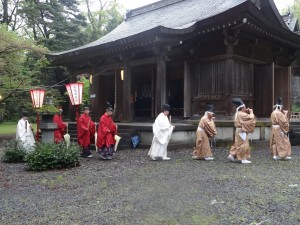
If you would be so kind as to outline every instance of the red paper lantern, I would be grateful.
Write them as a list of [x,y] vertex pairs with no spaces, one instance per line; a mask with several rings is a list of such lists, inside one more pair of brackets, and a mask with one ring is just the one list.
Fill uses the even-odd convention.
[[72,105],[78,106],[78,105],[82,104],[82,100],[83,90],[84,83],[80,82],[78,82],[76,83],[66,84],[66,88]]
[[37,89],[39,90],[30,90],[31,97],[33,106],[35,108],[41,108],[43,105],[44,98],[45,94],[45,90],[41,89]]

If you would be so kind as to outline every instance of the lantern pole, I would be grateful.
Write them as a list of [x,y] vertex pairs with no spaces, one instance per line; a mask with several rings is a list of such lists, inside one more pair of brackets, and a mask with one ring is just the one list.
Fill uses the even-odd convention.
[[38,111],[36,109],[36,120],[37,126],[36,137],[36,141],[39,142],[39,138],[40,134],[39,129],[40,120]]

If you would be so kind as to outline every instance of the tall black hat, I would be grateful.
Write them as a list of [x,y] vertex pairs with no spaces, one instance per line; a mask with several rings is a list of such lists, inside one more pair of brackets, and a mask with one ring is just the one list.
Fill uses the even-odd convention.
[[26,111],[23,111],[21,114],[22,117],[28,117],[29,115],[30,114]]
[[111,104],[109,103],[111,102],[106,102],[106,111],[108,111],[113,112],[114,110]]
[[274,108],[279,108],[283,106],[282,96],[281,98],[280,96],[277,100],[276,105],[275,104]]
[[169,111],[170,109],[170,105],[168,104],[164,104],[162,108],[163,111]]
[[214,105],[212,103],[208,102],[207,104],[206,102],[205,111],[208,112],[214,113]]
[[241,98],[235,97],[231,99],[232,102],[237,108],[242,106],[243,104],[244,106],[244,103]]
[[280,97],[277,99],[277,103],[275,104],[279,105],[283,105],[282,97]]

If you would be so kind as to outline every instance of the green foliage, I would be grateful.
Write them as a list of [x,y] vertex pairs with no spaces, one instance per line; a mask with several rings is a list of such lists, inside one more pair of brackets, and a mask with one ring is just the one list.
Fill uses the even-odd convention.
[[81,33],[86,25],[85,18],[78,10],[78,2],[75,0],[66,0],[44,1],[24,0],[21,4],[20,15],[23,17],[26,24],[27,32],[33,39],[43,44],[53,51],[61,51],[77,47],[85,43],[85,37]]
[[87,75],[88,78],[84,77],[86,76],[81,76],[80,81],[81,82],[85,83],[84,84],[83,93],[83,105],[85,106],[89,106],[90,104],[90,85],[89,76],[91,75]]
[[292,106],[292,112],[300,112],[300,105],[294,104]]
[[70,144],[69,148],[67,148],[65,143],[56,144],[50,143],[38,143],[35,150],[27,155],[26,159],[29,170],[41,171],[51,169],[56,169],[72,167],[79,165],[80,147],[75,143]]
[[36,111],[43,114],[43,113],[47,113],[52,114],[59,113],[58,107],[57,109],[55,106],[51,105],[42,105],[44,106],[39,109]]
[[26,152],[22,145],[18,141],[14,140],[9,140],[11,141],[5,141],[4,144],[4,154],[2,158],[2,161],[12,163],[25,162]]
[[25,109],[29,109],[31,101],[29,94],[28,94],[30,87],[34,86],[38,84],[37,75],[41,73],[41,67],[46,66],[49,61],[42,55],[48,51],[45,48],[37,46],[33,41],[20,37],[14,32],[6,30],[6,26],[0,25],[0,72],[1,76],[0,85],[0,94],[2,97],[0,101],[1,113],[6,119],[17,119],[19,112]]
[[121,12],[125,10],[114,0],[99,0],[99,8],[95,10],[91,10],[92,5],[92,1],[90,0],[84,0],[86,8],[87,14],[86,16],[88,20],[88,24],[86,28],[85,32],[87,36],[87,41],[89,42],[94,41],[98,39],[111,31],[115,28],[124,20],[124,16]]
[[[291,6],[291,10],[295,17],[298,17],[296,18],[300,19],[300,2],[299,0],[295,0],[293,5]],[[288,9],[288,12],[290,12],[290,9]]]

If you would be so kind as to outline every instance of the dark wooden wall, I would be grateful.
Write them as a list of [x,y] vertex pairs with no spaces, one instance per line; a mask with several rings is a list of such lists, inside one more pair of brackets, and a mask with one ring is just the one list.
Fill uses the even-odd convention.
[[274,94],[273,90],[274,76],[274,67],[273,63],[268,65],[256,65],[254,68],[254,99],[255,97],[254,106],[254,114],[259,117],[269,117],[272,111],[272,108],[274,104]]
[[275,104],[278,97],[282,97],[284,109],[286,109],[290,110],[291,108],[291,68],[289,67],[284,67],[282,68],[276,68],[274,71],[274,98]]
[[246,63],[231,59],[227,60],[220,60],[203,64],[197,63],[193,65],[193,88],[192,92],[193,98],[193,114],[201,114],[205,111],[204,107],[206,102],[210,102],[214,103],[216,112],[221,115],[228,116],[234,113],[231,102],[231,97],[241,97],[245,102],[251,106],[253,103],[253,96],[254,88],[253,79],[254,75],[253,64]]

